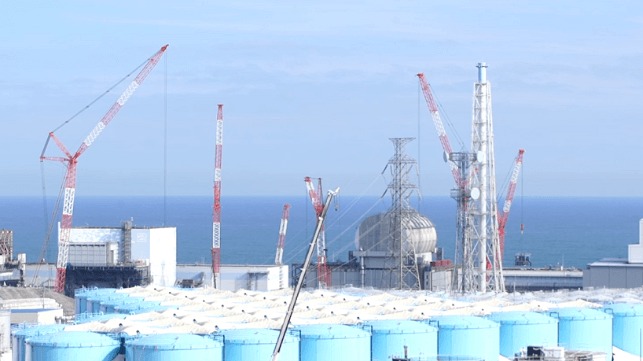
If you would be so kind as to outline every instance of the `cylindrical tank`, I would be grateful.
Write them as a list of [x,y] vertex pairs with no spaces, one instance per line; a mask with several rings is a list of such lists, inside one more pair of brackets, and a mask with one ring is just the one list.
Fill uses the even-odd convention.
[[520,350],[530,346],[557,346],[558,342],[558,320],[554,318],[535,312],[502,312],[491,314],[485,318],[500,324],[500,337],[499,341],[500,349],[500,354],[508,358],[513,358]]
[[408,357],[414,358],[427,357],[434,357],[438,355],[438,329],[425,323],[406,320],[379,320],[365,322],[365,327],[371,331],[371,348],[372,354],[371,359],[374,361],[388,361],[393,356],[402,358],[404,355],[404,349],[406,345],[408,349]]
[[63,331],[57,333],[33,337],[26,340],[27,347],[30,351],[32,357],[28,360],[37,361],[90,360],[97,361],[111,361],[117,356],[120,346],[120,342],[108,336],[91,332],[72,331],[68,332]]
[[126,360],[133,360],[159,361],[186,360],[208,360],[219,361],[223,360],[223,347],[222,342],[201,336],[189,334],[158,334],[133,340],[126,343]]
[[[273,353],[275,345],[279,336],[279,331],[266,329],[241,329],[237,330],[226,330],[222,331],[224,338],[225,345],[224,350],[224,360],[229,361],[269,360]],[[292,333],[288,333],[284,339],[279,358],[280,361],[299,361],[299,338]]]
[[89,313],[96,313],[100,312],[100,303],[101,297],[98,295],[93,295],[95,296],[91,296],[86,299],[86,312]]
[[639,304],[632,304],[622,303],[607,305],[604,307],[606,312],[613,314],[613,333],[612,342],[614,346],[631,354],[639,355],[641,348],[641,331],[643,328],[643,305]]
[[302,325],[295,328],[300,334],[301,361],[324,361],[328,360],[337,361],[370,361],[370,353],[371,344],[370,333],[360,328],[336,324],[321,324],[317,325]]
[[81,324],[91,322],[96,322],[96,321],[100,322],[116,318],[124,319],[127,315],[123,314],[100,314],[98,315],[94,315],[86,317],[83,317],[76,320],[76,324]]
[[[89,289],[81,291],[79,290],[75,292],[75,297],[78,301],[76,307],[79,312],[76,314],[88,312],[89,313],[95,312],[93,310],[93,302],[97,300],[99,301],[101,297],[115,293],[116,289],[108,288],[104,289]],[[87,300],[92,299],[91,302]]]
[[129,303],[113,307],[116,313],[127,314],[133,314],[140,313],[140,309],[141,310],[152,308],[160,305],[160,302],[143,301],[142,302],[142,298],[140,302]]
[[[115,305],[120,304],[125,300],[129,299],[129,294],[119,293],[114,293],[102,298],[100,302],[100,312],[107,313],[115,313],[113,311]],[[111,306],[111,312],[110,311],[110,304]]]
[[11,347],[11,310],[0,310],[0,351],[3,352],[8,351]]
[[81,306],[81,299],[83,304],[85,296],[86,298],[86,294],[85,290],[77,290],[76,289],[74,298],[75,302],[75,314],[77,315],[83,312]]
[[66,325],[60,324],[53,325],[39,326],[30,327],[18,330],[13,332],[12,337],[12,357],[13,361],[26,361],[25,352],[25,343],[26,339],[37,336],[55,333],[62,331]]
[[573,307],[569,308],[550,309],[548,313],[551,317],[559,318],[558,337],[559,346],[563,346],[567,350],[578,350],[597,351],[604,352],[609,358],[612,353],[612,315],[600,311],[595,309]]
[[126,297],[126,298],[110,300],[105,301],[101,304],[101,308],[105,309],[104,313],[108,314],[111,313],[117,313],[116,311],[116,307],[128,304],[134,304],[139,303],[143,300],[140,298],[134,298]]
[[438,327],[438,351],[440,355],[449,356],[469,357],[481,359],[488,361],[498,361],[499,353],[499,325],[495,322],[474,316],[469,316],[460,315],[456,316],[439,316],[431,318],[428,323]]
[[86,312],[86,298],[88,297],[88,293],[89,292],[86,291],[82,292],[77,292],[75,295],[75,314],[78,315]]

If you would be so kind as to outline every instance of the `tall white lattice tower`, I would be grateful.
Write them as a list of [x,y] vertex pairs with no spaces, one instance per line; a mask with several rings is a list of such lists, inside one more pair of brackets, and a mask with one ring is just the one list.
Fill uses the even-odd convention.
[[471,150],[476,156],[470,176],[471,195],[475,203],[475,209],[471,209],[475,231],[473,237],[474,246],[477,251],[477,279],[479,291],[504,291],[504,280],[502,272],[502,261],[500,251],[498,228],[498,221],[494,145],[494,133],[492,113],[491,85],[486,78],[486,63],[477,64],[478,72],[478,80],[474,85],[472,140]]

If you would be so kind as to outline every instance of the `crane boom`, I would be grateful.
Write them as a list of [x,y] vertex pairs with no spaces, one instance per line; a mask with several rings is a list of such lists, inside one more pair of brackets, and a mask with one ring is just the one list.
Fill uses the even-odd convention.
[[[69,242],[70,242],[76,186],[76,172],[78,159],[94,142],[119,111],[132,94],[140,85],[156,65],[169,45],[165,45],[149,59],[146,65],[105,115],[92,130],[87,136],[74,155],[70,153],[62,142],[51,131],[40,158],[41,161],[45,160],[60,161],[66,164],[67,170],[64,183],[65,184],[63,206],[63,212],[61,225],[57,263],[56,281],[54,291],[58,293],[64,293],[65,286],[66,270],[68,260]],[[44,156],[49,139],[53,139],[58,148],[65,154],[66,158],[62,157],[50,157]],[[48,242],[47,238],[44,242]]]
[[212,260],[213,282],[215,288],[221,288],[220,271],[220,265],[221,255],[220,251],[221,241],[221,206],[220,202],[221,190],[221,175],[222,153],[223,129],[223,104],[218,104],[216,132],[215,159],[214,190],[213,221],[213,233]]
[[[417,73],[424,96],[438,134],[443,149],[447,157],[453,152],[443,124],[430,87],[425,78],[423,73]],[[457,166],[454,162],[449,160],[448,162],[450,166],[456,185],[460,188],[462,181],[460,172]]]
[[297,284],[295,288],[285,316],[280,332],[279,336],[272,355],[271,361],[278,361],[282,345],[297,301],[298,296],[303,285],[306,275],[316,244],[320,238],[320,237],[327,212],[333,197],[337,195],[340,189],[338,188],[334,191],[328,191],[328,195],[320,213],[318,216],[315,231],[308,250]]
[[[317,253],[318,279],[319,287],[322,288],[328,287],[332,285],[332,280],[327,265],[325,234],[324,228],[322,227],[319,241],[317,244]],[[317,189],[315,189],[310,177],[305,177],[305,181],[311,201],[318,218],[324,208],[321,202],[322,194],[322,190],[321,177],[319,180]]]
[[290,204],[285,204],[283,210],[281,222],[280,226],[278,243],[277,248],[275,260],[275,265],[282,265],[283,256],[283,252],[285,244],[285,239],[287,230],[289,215]]
[[502,212],[498,217],[498,227],[500,243],[500,250],[501,256],[504,251],[504,247],[505,227],[507,223],[517,185],[518,178],[521,170],[523,159],[524,150],[520,149],[516,158],[515,162],[514,167],[508,188],[503,207]]

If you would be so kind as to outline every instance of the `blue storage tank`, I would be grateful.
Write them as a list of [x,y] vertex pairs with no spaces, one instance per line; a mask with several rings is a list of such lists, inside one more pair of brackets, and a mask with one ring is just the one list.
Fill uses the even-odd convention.
[[34,337],[27,339],[27,353],[31,353],[29,360],[34,361],[50,361],[79,360],[112,361],[118,354],[120,346],[120,342],[110,337],[96,333],[75,331],[69,332],[62,331],[57,333]]
[[160,302],[142,301],[142,299],[138,302],[134,302],[120,305],[114,307],[115,313],[127,314],[131,314],[140,313],[140,310],[149,309],[155,307],[160,306]]
[[105,309],[104,313],[117,313],[116,311],[116,307],[128,304],[134,304],[142,302],[142,298],[134,298],[126,297],[128,298],[117,299],[104,301],[101,305],[102,306],[100,307]]
[[530,346],[558,346],[558,320],[554,318],[535,312],[517,312],[499,312],[486,317],[488,319],[500,324],[500,354],[508,358],[513,358],[520,350]]
[[12,333],[12,361],[26,361],[25,353],[26,339],[37,336],[60,332],[67,326],[59,323],[54,325],[35,326],[17,330]]
[[116,318],[123,319],[128,315],[122,314],[97,314],[99,315],[91,314],[85,314],[83,315],[77,316],[75,324],[80,324],[97,321],[100,322]]
[[447,356],[455,356],[476,358],[488,361],[498,361],[499,357],[499,331],[500,327],[498,323],[482,318],[474,316],[442,316],[432,317],[428,322],[430,324],[438,327],[438,350],[440,355]]
[[371,332],[371,361],[383,361],[390,360],[391,356],[404,357],[404,345],[408,346],[408,356],[412,358],[425,357],[433,357],[438,355],[438,329],[425,323],[406,320],[381,320],[377,321],[370,321],[363,323]]
[[607,305],[604,307],[605,311],[613,315],[612,339],[613,346],[632,354],[639,355],[641,348],[641,331],[643,328],[643,305],[639,304],[632,304],[623,303]]
[[370,333],[360,328],[336,324],[321,324],[317,325],[302,325],[295,328],[300,334],[301,361],[326,361],[330,360],[335,361],[370,361],[371,357],[371,344]]
[[551,317],[559,318],[558,337],[558,344],[566,349],[575,350],[600,351],[611,357],[612,351],[612,315],[600,311],[595,309],[572,307],[568,308],[551,309],[548,313]]
[[219,361],[223,360],[223,347],[222,342],[201,336],[189,334],[160,334],[141,338],[130,341],[125,344],[127,360],[165,361],[182,360],[206,360]]
[[[225,343],[224,350],[224,361],[241,361],[270,360],[279,336],[279,331],[266,329],[241,329],[237,330],[226,330],[222,331]],[[299,338],[289,331],[284,339],[279,358],[280,361],[299,361]]]
[[[75,314],[77,315],[84,312],[85,311],[81,308],[84,306],[85,301],[87,294],[88,289],[76,289],[75,292],[74,298],[75,302]],[[82,304],[83,306],[81,306],[81,302]]]
[[99,313],[100,311],[100,306],[101,296],[99,295],[94,295],[86,298],[86,312],[89,313]]
[[119,293],[114,294],[106,296],[108,297],[103,297],[100,301],[100,312],[107,313],[114,313],[114,306],[121,304],[126,301],[130,299],[129,294]]
[[[81,291],[77,290],[74,297],[78,299],[76,308],[78,312],[76,314],[88,312],[87,313],[95,312],[93,310],[93,301],[99,300],[100,298],[111,294],[115,294],[116,289],[110,288],[103,289],[89,289]],[[88,300],[91,299],[91,301]]]

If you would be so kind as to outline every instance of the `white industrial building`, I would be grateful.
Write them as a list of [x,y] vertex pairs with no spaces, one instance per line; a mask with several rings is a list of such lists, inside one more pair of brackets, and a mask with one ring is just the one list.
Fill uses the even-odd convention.
[[[94,268],[105,268],[104,272],[110,272],[110,267],[126,264],[148,264],[151,283],[159,286],[190,285],[212,286],[212,265],[187,264],[177,266],[176,257],[177,250],[176,235],[176,227],[134,227],[131,222],[123,222],[122,227],[76,227],[72,228],[68,259],[69,265]],[[221,265],[221,289],[229,291],[244,289],[262,291],[271,291],[289,287],[289,267],[285,265]],[[55,277],[55,267],[42,267],[39,282],[45,282],[47,278]],[[28,277],[33,273],[33,267],[27,267]]]
[[[220,290],[234,292],[242,289],[256,291],[272,291],[281,289],[285,289],[289,287],[289,265],[221,265],[220,269],[221,281],[221,285]],[[178,264],[176,270],[176,276],[179,281],[187,280],[192,281],[192,285],[203,286],[212,286],[212,270],[211,265],[187,264]]]
[[[71,234],[68,261],[71,266],[110,266],[127,263],[150,265],[151,283],[160,286],[174,286],[176,279],[176,227],[133,227],[130,222],[124,222],[122,227],[73,227]],[[57,229],[60,238],[60,222]]]

